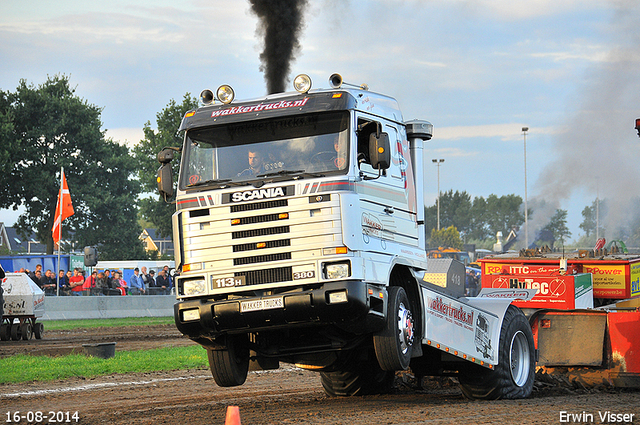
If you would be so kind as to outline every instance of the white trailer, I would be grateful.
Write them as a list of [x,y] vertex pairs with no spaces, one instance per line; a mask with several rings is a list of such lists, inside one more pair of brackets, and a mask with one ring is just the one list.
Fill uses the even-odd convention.
[[173,227],[176,258],[176,286],[175,323],[181,332],[207,349],[211,371],[218,386],[243,385],[251,359],[264,368],[277,368],[282,361],[320,372],[325,390],[330,395],[353,395],[388,391],[396,371],[410,368],[418,375],[457,375],[465,394],[473,398],[517,398],[529,396],[534,380],[535,352],[531,330],[523,314],[505,294],[489,299],[463,298],[464,276],[451,259],[442,277],[429,271],[425,244],[423,146],[432,137],[433,127],[428,121],[404,121],[396,100],[361,87],[345,88],[340,75],[330,76],[331,90],[311,90],[310,78],[302,75],[293,80],[297,93],[283,93],[243,102],[234,102],[232,88],[221,86],[216,97],[207,89],[200,95],[205,105],[186,114],[179,129],[185,132],[184,146],[166,148],[159,153],[158,188],[167,201],[175,195],[170,164],[176,151],[181,154]]
[[28,340],[33,336],[37,339],[41,339],[44,332],[43,324],[36,320],[44,315],[45,293],[24,273],[7,273],[1,282],[3,293],[3,301],[2,316],[0,322],[0,340],[6,341],[10,339],[17,340]]

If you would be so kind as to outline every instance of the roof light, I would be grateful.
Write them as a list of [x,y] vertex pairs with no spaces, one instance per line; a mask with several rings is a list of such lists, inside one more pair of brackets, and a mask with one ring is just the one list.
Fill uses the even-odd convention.
[[234,100],[235,94],[232,88],[228,85],[221,85],[217,90],[217,97],[222,103],[227,104],[231,103]]
[[304,74],[299,74],[301,75],[296,76],[293,82],[294,89],[300,93],[306,93],[311,89],[312,83],[311,79],[308,75]]

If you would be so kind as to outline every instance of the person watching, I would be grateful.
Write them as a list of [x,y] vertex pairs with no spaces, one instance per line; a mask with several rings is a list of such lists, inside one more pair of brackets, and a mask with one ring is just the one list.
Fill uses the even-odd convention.
[[132,276],[129,283],[129,290],[132,295],[141,295],[145,293],[145,285],[141,275],[140,274],[140,270],[136,267]]

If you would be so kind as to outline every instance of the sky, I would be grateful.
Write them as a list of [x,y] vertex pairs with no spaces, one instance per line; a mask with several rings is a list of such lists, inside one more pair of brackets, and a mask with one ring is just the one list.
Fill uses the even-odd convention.
[[[289,79],[302,72],[310,75],[316,88],[329,88],[328,77],[337,71],[347,83],[367,84],[370,89],[397,98],[406,120],[424,119],[434,123],[434,137],[425,147],[425,202],[434,205],[438,191],[437,170],[431,159],[445,159],[440,168],[440,191],[466,191],[471,197],[516,194],[525,198],[525,153],[523,127],[530,128],[526,135],[526,187],[528,206],[535,211],[529,219],[529,237],[558,208],[566,209],[573,240],[581,236],[582,210],[598,197],[613,205],[610,219],[626,220],[630,212],[629,199],[640,195],[640,141],[633,126],[640,113],[640,2],[624,0],[420,0],[309,0],[303,15],[304,25]],[[156,116],[173,98],[179,102],[187,92],[196,97],[204,89],[230,83],[240,100],[265,95],[267,91],[260,61],[263,41],[248,0],[187,0],[179,2],[164,0],[112,0],[107,2],[67,0],[0,1],[0,91],[14,91],[22,78],[38,87],[51,75],[66,74],[79,97],[102,108],[103,131],[114,140],[132,145],[143,138],[142,128],[147,121],[154,127]],[[0,220],[11,226],[20,211],[0,210]]]

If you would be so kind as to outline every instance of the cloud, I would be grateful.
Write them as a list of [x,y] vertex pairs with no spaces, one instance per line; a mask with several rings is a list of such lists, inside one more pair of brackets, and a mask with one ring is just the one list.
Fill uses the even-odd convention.
[[144,139],[144,134],[143,129],[139,128],[117,128],[106,130],[106,137],[114,140],[114,141],[127,146],[131,148],[142,140]]
[[459,0],[459,4],[469,7],[491,17],[509,21],[530,19],[534,18],[564,14],[592,9],[605,9],[607,3],[600,0],[530,0],[524,1],[502,0]]
[[[451,140],[481,138],[492,138],[497,137],[504,141],[523,140],[522,127],[528,127],[528,124],[514,123],[507,123],[505,124],[493,124],[469,126],[455,126],[438,128],[434,129],[434,139]],[[557,134],[563,130],[553,127],[542,127],[540,128],[530,128],[527,134]]]

